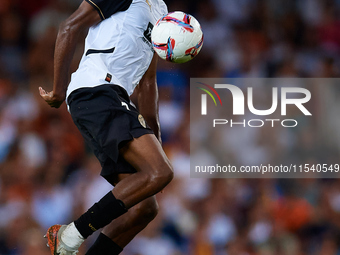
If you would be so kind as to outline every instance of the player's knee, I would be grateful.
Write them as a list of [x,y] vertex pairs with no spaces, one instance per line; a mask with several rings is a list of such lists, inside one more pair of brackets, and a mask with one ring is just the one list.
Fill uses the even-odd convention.
[[172,165],[169,163],[167,163],[167,166],[165,171],[166,185],[170,183],[174,177],[174,174]]
[[173,178],[173,170],[171,164],[168,162],[165,161],[163,162],[157,166],[156,165],[150,175],[150,182],[151,182],[156,186],[157,186],[161,189],[162,189],[169,183],[170,183]]

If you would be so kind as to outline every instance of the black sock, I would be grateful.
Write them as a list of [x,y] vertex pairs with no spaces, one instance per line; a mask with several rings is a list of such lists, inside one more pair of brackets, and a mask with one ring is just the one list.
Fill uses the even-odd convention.
[[113,220],[128,211],[127,210],[123,202],[115,198],[112,192],[107,193],[99,202],[94,204],[89,210],[77,219],[74,223],[76,227],[80,233],[85,239],[94,232],[110,223]]
[[121,253],[123,249],[119,246],[113,241],[108,237],[102,233],[100,233],[100,234],[95,242],[90,248],[85,255],[117,255]]

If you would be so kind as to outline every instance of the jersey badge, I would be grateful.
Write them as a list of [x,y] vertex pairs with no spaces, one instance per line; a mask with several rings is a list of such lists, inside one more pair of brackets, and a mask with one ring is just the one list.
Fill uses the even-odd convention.
[[146,128],[146,123],[144,118],[140,113],[138,116],[138,119],[141,125],[145,128]]
[[106,81],[110,83],[112,78],[112,75],[108,73],[107,74],[105,80]]

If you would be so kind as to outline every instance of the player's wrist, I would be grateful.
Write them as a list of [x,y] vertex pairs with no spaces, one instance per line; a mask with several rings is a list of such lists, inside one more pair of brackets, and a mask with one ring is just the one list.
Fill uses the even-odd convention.
[[56,90],[53,90],[53,99],[56,101],[64,101],[66,98],[66,94],[65,92],[61,92]]

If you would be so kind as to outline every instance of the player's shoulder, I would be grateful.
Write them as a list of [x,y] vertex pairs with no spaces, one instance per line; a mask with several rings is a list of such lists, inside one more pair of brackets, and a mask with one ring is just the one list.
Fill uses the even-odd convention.
[[96,9],[102,20],[103,20],[118,12],[122,11],[126,11],[130,6],[133,1],[134,0],[84,0],[87,2],[94,8]]

